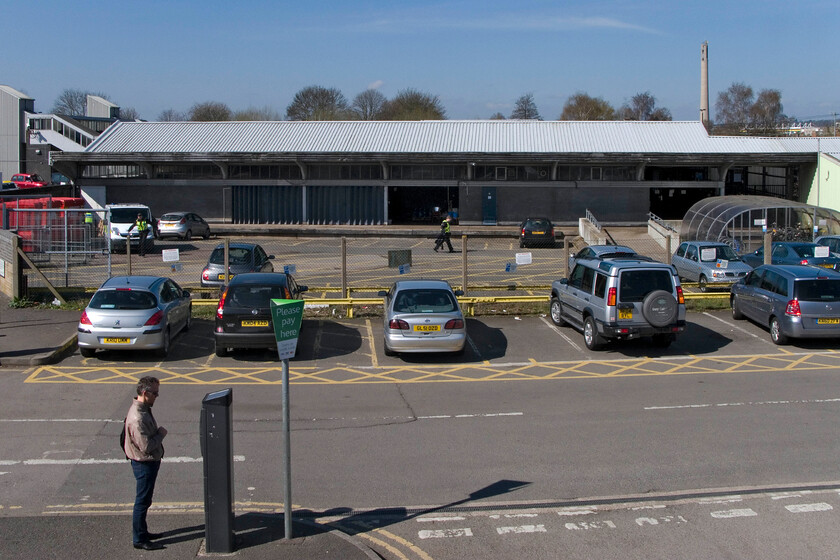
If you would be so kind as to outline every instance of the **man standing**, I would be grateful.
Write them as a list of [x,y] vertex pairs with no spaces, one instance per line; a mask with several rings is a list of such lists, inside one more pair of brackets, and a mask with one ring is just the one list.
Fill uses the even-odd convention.
[[454,252],[450,239],[451,237],[451,217],[447,216],[441,223],[441,231],[438,237],[434,248],[435,252],[442,248],[444,241],[447,245],[450,253]]
[[151,505],[157,476],[164,453],[163,440],[168,433],[166,429],[158,426],[152,414],[152,408],[159,394],[160,382],[156,377],[147,376],[140,379],[136,388],[137,394],[126,416],[125,425],[126,434],[124,450],[131,463],[136,482],[136,497],[133,512],[132,532],[134,548],[146,550],[157,550],[165,548],[162,544],[151,542],[163,535],[148,532],[146,519],[148,510]]
[[145,250],[146,240],[149,232],[148,229],[148,223],[143,216],[142,213],[138,213],[136,221],[128,228],[128,236],[125,242],[130,243],[130,233],[132,229],[137,228],[139,235],[139,253],[141,257],[145,257]]

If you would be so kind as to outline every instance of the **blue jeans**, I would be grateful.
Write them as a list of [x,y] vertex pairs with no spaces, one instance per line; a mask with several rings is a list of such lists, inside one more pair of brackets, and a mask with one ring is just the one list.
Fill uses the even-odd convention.
[[133,512],[132,533],[134,545],[149,541],[148,534],[149,534],[146,521],[147,512],[152,503],[153,494],[156,480],[161,463],[160,461],[153,461],[143,462],[131,460],[132,467],[136,481],[136,497]]

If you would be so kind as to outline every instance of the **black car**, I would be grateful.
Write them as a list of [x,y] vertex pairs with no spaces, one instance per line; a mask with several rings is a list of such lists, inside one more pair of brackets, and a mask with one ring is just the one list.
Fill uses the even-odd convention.
[[308,290],[307,286],[299,285],[289,273],[269,273],[242,273],[233,277],[219,300],[215,322],[215,354],[220,357],[226,356],[232,349],[247,348],[276,348],[276,341],[271,319],[270,299],[303,299],[301,294]]
[[519,225],[519,244],[520,248],[524,248],[528,246],[541,246],[554,247],[556,242],[556,238],[563,239],[565,235],[561,232],[555,232],[554,226],[550,220],[546,218],[528,218]]

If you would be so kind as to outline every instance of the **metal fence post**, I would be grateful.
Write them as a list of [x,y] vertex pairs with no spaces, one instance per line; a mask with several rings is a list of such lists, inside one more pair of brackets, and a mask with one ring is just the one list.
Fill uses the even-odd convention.
[[772,264],[772,234],[769,230],[764,236],[764,264]]
[[224,245],[224,281],[222,286],[223,290],[227,285],[229,281],[229,268],[230,264],[229,255],[229,245],[230,243],[229,238],[225,238]]
[[467,234],[462,234],[462,290],[464,291],[464,295],[467,295],[468,267],[468,238]]
[[130,276],[132,275],[132,264],[130,244],[130,233],[129,231],[126,241],[127,268],[127,275]]
[[664,262],[667,264],[671,264],[672,249],[671,244],[672,239],[670,233],[665,237],[665,258]]
[[568,278],[569,274],[569,260],[570,254],[569,241],[564,239],[563,259],[562,268],[562,278]]
[[341,298],[348,298],[347,273],[347,242],[346,237],[342,237],[341,240]]

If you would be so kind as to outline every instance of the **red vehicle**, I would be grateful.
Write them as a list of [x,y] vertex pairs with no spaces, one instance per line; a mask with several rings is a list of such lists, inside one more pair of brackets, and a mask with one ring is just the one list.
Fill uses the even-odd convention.
[[46,186],[50,182],[44,180],[37,174],[16,174],[11,177],[11,182],[16,184],[20,188],[33,188]]

